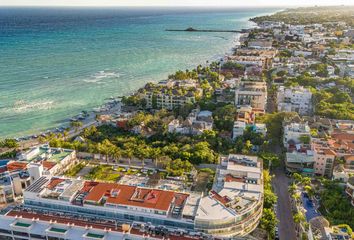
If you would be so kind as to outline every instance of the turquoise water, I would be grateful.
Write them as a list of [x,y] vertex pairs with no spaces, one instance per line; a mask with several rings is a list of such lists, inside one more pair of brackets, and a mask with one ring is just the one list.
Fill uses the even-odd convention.
[[219,9],[215,10],[201,9],[159,9],[145,8],[131,9],[127,8],[111,9],[86,9],[52,8],[48,9],[32,8],[0,8],[0,137],[19,136],[31,134],[61,125],[64,121],[83,110],[88,110],[101,105],[110,96],[119,96],[132,92],[149,81],[157,81],[165,78],[176,70],[189,68],[204,63],[208,60],[217,58],[230,51],[237,35],[233,33],[207,33],[165,32],[166,28],[186,28],[190,26],[202,29],[240,29],[254,26],[248,19],[253,16],[272,13],[277,9]]

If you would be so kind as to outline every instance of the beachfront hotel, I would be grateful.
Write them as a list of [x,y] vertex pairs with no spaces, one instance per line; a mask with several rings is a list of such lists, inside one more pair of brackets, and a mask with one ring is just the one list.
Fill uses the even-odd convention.
[[12,237],[24,239],[140,239],[149,238],[190,239],[208,236],[224,238],[238,236],[244,236],[253,231],[258,224],[262,213],[263,199],[263,186],[262,165],[257,157],[238,155],[231,155],[221,159],[221,163],[218,167],[215,181],[212,189],[205,197],[201,193],[182,191],[170,191],[159,189],[133,186],[114,183],[107,183],[48,176],[42,176],[24,191],[24,205],[11,209],[0,217],[0,235],[12,240]]

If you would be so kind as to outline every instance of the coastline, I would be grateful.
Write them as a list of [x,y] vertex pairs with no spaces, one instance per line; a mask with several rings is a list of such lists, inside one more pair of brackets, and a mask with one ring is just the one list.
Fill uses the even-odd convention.
[[[151,82],[155,83],[160,81],[164,79],[160,79],[154,81],[148,80],[150,81],[145,82],[143,86],[137,86],[135,90],[127,92],[121,96],[113,96],[106,98],[102,104],[92,108],[87,111],[83,111],[68,118],[59,120],[60,124],[58,127],[52,127],[41,130],[36,130],[31,134],[23,136],[15,135],[11,137],[0,136],[0,139],[14,138],[20,141],[28,141],[35,140],[38,136],[42,135],[46,135],[52,133],[57,134],[61,133],[65,130],[70,131],[74,130],[70,125],[71,120],[81,118],[83,113],[86,112],[90,117],[83,119],[83,126],[87,127],[96,123],[95,116],[97,114],[112,114],[111,108],[116,108],[121,103],[117,100],[123,96],[127,96],[131,95],[135,93],[141,89],[146,83]],[[204,66],[208,64],[208,62],[217,61],[221,58],[233,52],[236,45],[242,33],[233,33],[232,42],[232,47],[227,51],[223,53],[216,53],[212,56],[204,63],[200,63],[200,65]],[[262,14],[258,14],[248,17],[248,22],[253,25],[244,29],[249,30],[253,28],[257,27],[257,23],[251,21],[251,19],[259,16],[266,16],[263,12]],[[285,9],[280,9],[266,15],[272,15],[280,11],[282,11]],[[96,111],[100,109],[100,111]]]

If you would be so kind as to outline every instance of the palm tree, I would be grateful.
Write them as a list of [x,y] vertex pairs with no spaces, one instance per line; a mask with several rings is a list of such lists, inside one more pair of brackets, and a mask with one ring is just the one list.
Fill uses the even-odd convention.
[[131,149],[127,149],[123,151],[123,156],[127,158],[128,158],[129,164],[129,168],[131,165],[131,160],[133,156],[133,150]]
[[116,160],[120,160],[118,159],[120,158],[122,154],[121,149],[114,145],[113,145],[111,149],[113,159],[116,161]]
[[296,183],[295,185],[294,183],[290,185],[288,189],[290,194],[291,195],[292,195],[296,192],[297,188]]
[[105,155],[105,159],[107,163],[108,161],[108,159],[111,152],[112,154],[112,145],[114,146],[108,139],[104,139],[102,143],[99,143],[98,147],[99,151],[101,154]]
[[69,136],[69,132],[66,130],[64,130],[63,133],[64,140],[66,140],[68,137]]

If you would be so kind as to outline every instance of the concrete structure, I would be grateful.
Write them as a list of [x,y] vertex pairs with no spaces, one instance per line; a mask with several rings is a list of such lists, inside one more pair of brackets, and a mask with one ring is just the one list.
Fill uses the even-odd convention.
[[251,156],[238,155],[230,154],[229,156],[221,159],[221,164],[218,168],[215,182],[212,190],[209,195],[201,199],[196,215],[195,223],[197,229],[202,229],[206,232],[216,236],[230,237],[235,236],[244,236],[254,230],[258,224],[262,214],[263,198],[263,186],[262,163],[257,157]]
[[239,86],[235,91],[235,105],[239,107],[246,105],[248,105],[254,108],[262,110],[265,110],[265,108],[267,100],[267,90],[266,83],[264,82],[242,81]]
[[262,167],[261,162],[255,157],[232,155],[223,160],[218,169],[215,183],[208,195],[204,196],[196,192],[187,192],[169,191],[158,189],[125,185],[121,184],[88,181],[58,177],[42,176],[24,191],[24,205],[8,211],[5,215],[0,217],[0,236],[21,236],[24,240],[32,237],[42,239],[52,239],[56,237],[62,239],[92,239],[94,234],[101,235],[96,239],[144,239],[147,229],[157,229],[161,232],[168,233],[170,239],[189,239],[188,235],[201,237],[205,236],[224,237],[244,236],[251,232],[257,226],[262,213],[263,197],[263,190]]
[[0,186],[2,193],[0,199],[0,203],[9,203],[15,201],[17,197],[22,196],[22,191],[35,181],[44,175],[49,176],[59,174],[67,170],[70,166],[76,162],[76,153],[74,150],[55,148],[51,148],[47,145],[39,145],[19,154],[17,161],[9,161],[0,176]]
[[213,121],[212,112],[208,111],[199,111],[198,109],[194,109],[184,121],[177,119],[172,120],[168,125],[168,132],[173,133],[188,134],[195,135],[199,135],[203,133],[204,131],[208,130],[212,130],[213,125]]
[[323,139],[312,139],[311,146],[312,150],[314,154],[314,158],[315,164],[314,168],[315,170],[315,174],[321,176],[325,176],[329,178],[331,178],[333,174],[334,162],[336,155],[336,153],[332,150],[330,148],[327,142]]
[[281,111],[288,112],[296,112],[300,114],[301,115],[308,115],[311,113],[312,109],[312,94],[310,90],[302,87],[297,87],[285,88],[284,86],[280,86],[277,94],[278,110],[280,113]]
[[246,123],[244,122],[239,121],[235,121],[234,124],[233,128],[232,139],[234,140],[238,137],[239,137],[243,135],[246,128]]
[[287,172],[294,173],[299,173],[310,176],[313,176],[315,171],[314,170],[314,162],[315,164],[313,152],[311,150],[303,149],[305,150],[299,149],[294,151],[286,153],[286,159],[285,163]]
[[302,136],[306,136],[310,138],[311,138],[310,131],[310,129],[307,123],[291,123],[285,126],[284,125],[284,130],[283,143],[284,147],[289,148],[290,146],[294,146],[293,147],[297,144],[301,143],[300,139]]
[[260,49],[272,49],[272,39],[254,39],[256,40],[251,40],[248,42],[248,46],[249,48]]

